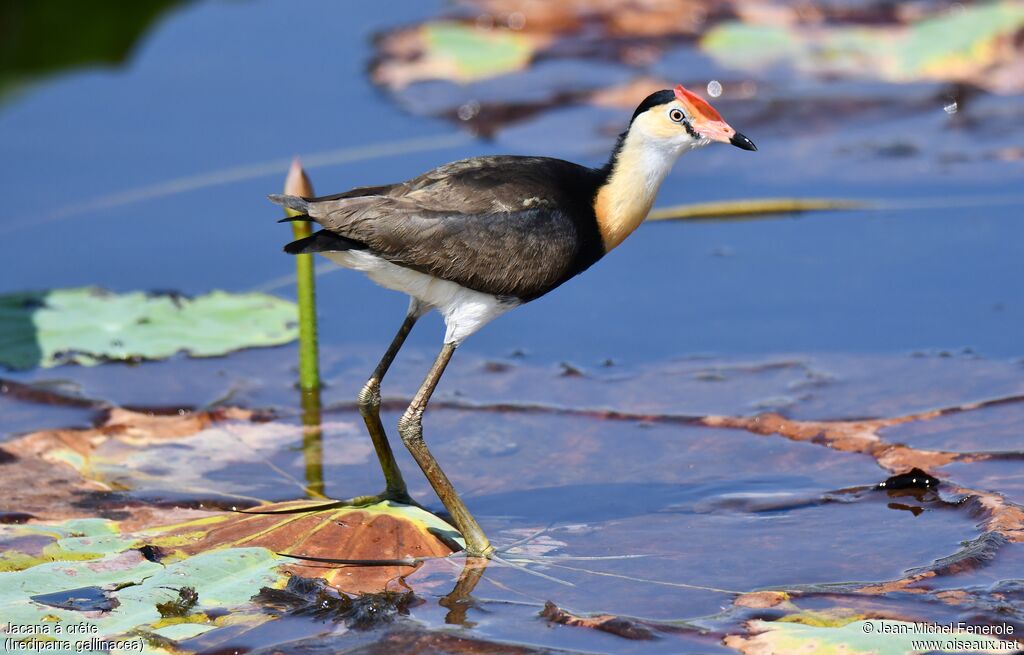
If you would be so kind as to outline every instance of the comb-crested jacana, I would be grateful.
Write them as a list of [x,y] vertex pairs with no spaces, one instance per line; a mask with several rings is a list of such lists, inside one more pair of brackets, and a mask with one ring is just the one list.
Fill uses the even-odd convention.
[[383,498],[408,500],[408,494],[379,417],[380,383],[417,319],[433,308],[443,315],[447,329],[441,351],[398,424],[399,435],[462,533],[469,555],[489,556],[494,549],[425,444],[421,416],[455,349],[469,336],[502,313],[544,295],[591,266],[630,235],[647,216],[661,183],[681,153],[716,142],[729,143],[745,150],[757,150],[752,142],[729,126],[706,101],[681,86],[651,94],[637,108],[605,166],[595,169],[547,157],[493,156],[472,158],[446,164],[403,183],[358,188],[335,195],[313,198],[273,195],[269,199],[304,215],[287,220],[314,220],[322,229],[285,247],[290,254],[321,253],[342,266],[363,272],[379,285],[409,294],[411,301],[404,322],[359,396],[359,406],[381,462],[387,485]]

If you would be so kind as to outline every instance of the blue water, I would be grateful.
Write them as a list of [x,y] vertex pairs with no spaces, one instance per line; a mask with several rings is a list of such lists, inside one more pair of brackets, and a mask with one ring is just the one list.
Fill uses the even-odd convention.
[[[896,415],[1021,394],[1024,323],[1024,104],[1019,96],[975,95],[954,118],[942,111],[950,89],[938,83],[895,86],[861,80],[827,81],[768,71],[752,100],[729,95],[743,77],[680,44],[652,72],[686,81],[720,78],[727,92],[715,106],[760,148],[755,154],[720,146],[686,155],[664,183],[657,205],[764,197],[832,197],[865,200],[882,208],[745,221],[649,223],[583,276],[497,321],[469,340],[449,369],[425,422],[429,443],[487,531],[505,544],[524,539],[539,553],[642,557],[580,563],[595,572],[543,568],[576,584],[571,588],[511,567],[490,567],[460,632],[437,599],[453,585],[451,569],[410,579],[423,602],[399,628],[591,652],[721,652],[721,633],[742,633],[743,615],[714,619],[738,591],[822,582],[885,581],[952,554],[980,531],[975,505],[866,492],[855,499],[836,490],[874,485],[891,474],[869,456],[750,432],[647,419],[646,415],[742,415],[776,410],[801,420]],[[280,191],[290,157],[300,153],[308,164],[375,147],[406,152],[307,167],[318,192],[326,194],[361,185],[398,181],[460,157],[499,153],[544,154],[599,165],[630,110],[574,105],[549,109],[484,139],[429,113],[451,97],[542,99],[549,89],[585,89],[626,80],[638,71],[610,61],[546,60],[527,73],[461,89],[437,83],[412,87],[397,99],[368,80],[375,35],[449,10],[440,0],[357,3],[254,1],[189,3],[161,18],[122,67],[71,71],[39,82],[0,106],[0,291],[96,285],[116,290],[241,291],[266,288],[290,296],[294,262],[280,250],[291,234],[265,196]],[[318,279],[327,492],[338,497],[373,492],[382,484],[351,401],[401,320],[407,299],[344,270]],[[135,408],[229,405],[275,409],[283,421],[297,422],[295,344],[204,359],[7,372],[3,377]],[[1007,544],[989,566],[927,581],[928,586],[971,589],[972,602],[953,607],[926,593],[852,598],[860,615],[882,601],[896,608],[877,615],[939,620],[996,616],[982,586],[1019,576],[1020,549]],[[208,486],[288,499],[307,472],[296,430],[206,474]],[[922,448],[1013,450],[1012,404],[883,430],[881,438]],[[585,628],[552,625],[536,616],[547,598],[572,610],[699,621],[714,631],[635,642]],[[310,637],[318,649],[349,649],[383,635],[354,632],[327,637],[325,623],[285,618],[238,636],[233,627],[211,632],[210,651]],[[0,392],[0,440],[46,428],[90,426],[102,417],[100,408],[49,405]],[[418,326],[383,386],[386,399],[404,398],[414,391],[444,331],[436,315]],[[1022,499],[1009,459],[958,463],[934,472],[950,490],[968,485]],[[601,415],[443,409],[451,401],[616,409],[636,420],[603,420]],[[432,508],[440,507],[405,449],[392,439],[412,493]],[[40,508],[60,512],[61,491],[49,491]],[[393,438],[399,410],[392,403],[383,416]],[[558,362],[577,364],[584,376],[564,376]],[[169,490],[179,478],[160,470]]]
[[[720,146],[685,156],[663,186],[658,205],[764,196],[827,196],[923,203],[927,208],[833,214],[746,222],[647,224],[607,259],[552,294],[503,318],[472,338],[464,348],[497,357],[521,349],[543,361],[647,361],[695,353],[860,352],[903,353],[970,348],[986,357],[1015,358],[1024,355],[1024,298],[1024,227],[1021,197],[984,205],[1018,190],[1024,161],[1000,161],[990,154],[997,148],[1024,145],[1020,98],[982,97],[972,105],[983,126],[959,127],[942,112],[941,86],[911,86],[897,93],[906,104],[808,121],[794,118],[808,83],[795,83],[793,118],[772,116],[763,106],[736,100],[721,103],[727,118],[759,144],[757,154]],[[87,207],[98,198],[194,175],[344,148],[434,137],[457,139],[460,132],[448,122],[407,114],[367,80],[373,34],[439,13],[442,3],[409,1],[353,5],[323,1],[294,6],[283,2],[199,3],[171,12],[152,29],[123,68],[76,71],[40,83],[0,108],[0,191],[5,199],[0,215],[0,291],[94,284],[114,289],[246,290],[291,273],[293,263],[279,249],[289,236],[264,194],[280,191],[285,168],[246,179],[108,207]],[[310,169],[318,193],[408,178],[432,166],[465,156],[502,152],[546,154],[597,165],[611,140],[602,130],[626,121],[626,111],[569,106],[499,133],[492,141],[466,136],[459,145]],[[400,320],[406,300],[348,272],[335,272],[320,278],[323,341],[382,348]],[[436,317],[413,334],[414,348],[433,349],[441,335]],[[854,82],[813,87],[821,94],[847,95],[876,86]],[[908,157],[886,156],[875,151],[895,142],[917,148]]]

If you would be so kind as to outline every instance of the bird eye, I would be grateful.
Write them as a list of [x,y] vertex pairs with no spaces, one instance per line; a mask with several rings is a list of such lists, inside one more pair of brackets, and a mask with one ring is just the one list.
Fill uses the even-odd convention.
[[678,108],[673,108],[669,113],[670,119],[674,122],[682,122],[685,117],[684,113]]

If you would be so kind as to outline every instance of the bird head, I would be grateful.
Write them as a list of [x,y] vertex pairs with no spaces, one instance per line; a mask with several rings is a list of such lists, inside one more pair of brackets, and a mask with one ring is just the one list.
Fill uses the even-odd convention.
[[655,92],[646,98],[637,108],[633,115],[628,132],[630,136],[641,135],[645,141],[678,154],[687,150],[705,146],[713,142],[728,143],[745,150],[756,151],[756,147],[751,140],[738,132],[723,120],[720,114],[705,100],[681,85],[677,85],[674,89]]

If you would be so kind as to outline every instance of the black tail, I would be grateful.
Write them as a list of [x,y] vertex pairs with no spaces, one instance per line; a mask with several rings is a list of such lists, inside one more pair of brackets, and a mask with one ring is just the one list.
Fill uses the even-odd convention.
[[319,230],[310,236],[291,242],[284,247],[284,251],[289,254],[308,254],[322,252],[335,252],[349,250],[363,250],[367,248],[365,244],[336,234],[327,230]]

